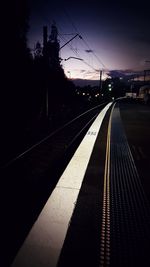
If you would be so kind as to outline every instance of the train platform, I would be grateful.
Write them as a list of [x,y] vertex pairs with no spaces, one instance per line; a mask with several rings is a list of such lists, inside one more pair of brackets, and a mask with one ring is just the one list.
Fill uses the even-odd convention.
[[150,186],[148,170],[150,162],[150,137],[150,108],[146,106],[135,103],[128,103],[124,100],[120,100],[115,103],[108,104],[99,114],[89,129],[59,180],[57,184],[15,258],[11,267],[48,267],[91,266],[95,267],[100,266],[113,266],[117,267],[132,266],[150,266],[149,254],[150,234]]

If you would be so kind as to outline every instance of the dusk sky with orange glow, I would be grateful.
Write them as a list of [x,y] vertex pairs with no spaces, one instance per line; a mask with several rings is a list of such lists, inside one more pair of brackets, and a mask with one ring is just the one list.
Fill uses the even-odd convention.
[[[90,1],[64,1],[66,0],[58,1],[39,0],[38,2],[33,0],[29,2],[30,8],[30,18],[29,22],[30,28],[28,35],[28,43],[30,48],[33,49],[35,43],[39,40],[42,44],[42,29],[44,25],[47,25],[50,33],[51,25],[54,19],[59,33],[60,47],[78,32],[81,35],[83,39],[77,37],[60,51],[60,56],[62,59],[62,65],[66,74],[70,78],[93,79],[99,79],[99,70],[104,69],[103,79],[108,71],[118,71],[123,73],[142,71],[145,69],[150,69],[150,63],[145,61],[150,61],[150,25],[149,6],[148,1],[121,1],[117,2],[111,1],[100,1],[96,0]],[[68,57],[77,57],[83,59],[82,61],[72,58],[65,61]]]

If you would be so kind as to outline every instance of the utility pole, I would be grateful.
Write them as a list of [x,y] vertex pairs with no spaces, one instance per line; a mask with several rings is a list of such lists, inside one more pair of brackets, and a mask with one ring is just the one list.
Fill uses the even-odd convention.
[[145,70],[144,71],[144,83],[146,80],[146,76],[148,72],[149,75],[150,71],[149,69]]
[[49,111],[49,105],[48,101],[49,97],[48,90],[48,86],[46,89],[46,116],[48,119]]
[[99,88],[101,94],[102,86],[102,70],[100,70],[100,75]]
[[[147,72],[150,72],[150,70],[144,70],[144,81],[145,83],[146,77]],[[150,60],[146,60],[145,63],[150,63]]]
[[145,83],[146,74],[146,70],[144,70],[144,81]]

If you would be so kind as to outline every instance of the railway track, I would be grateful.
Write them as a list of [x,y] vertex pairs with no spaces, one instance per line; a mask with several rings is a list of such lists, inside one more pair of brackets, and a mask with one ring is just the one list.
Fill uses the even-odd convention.
[[[47,202],[18,253],[13,266],[25,266],[56,266],[55,252],[53,255],[53,248],[57,248],[52,244],[56,237],[61,240],[57,247],[60,253],[57,263],[59,267],[76,266],[108,266],[112,267],[135,266],[149,266],[150,262],[149,255],[150,231],[150,207],[138,173],[134,161],[124,130],[123,124],[120,115],[120,111],[118,103],[114,103],[112,110],[108,112],[102,128],[97,137],[95,145],[80,189],[76,186],[69,185],[73,172],[67,176],[63,174],[56,186]],[[90,111],[90,117],[84,120],[84,126],[80,124],[83,118],[78,123],[71,126],[72,128],[61,129],[64,136],[68,129],[75,134],[70,137],[63,139],[60,135],[56,142],[64,145],[58,145],[58,160],[51,159],[55,164],[51,170],[49,169],[42,174],[41,169],[48,168],[42,163],[34,169],[35,175],[32,172],[32,183],[35,178],[34,188],[30,187],[32,194],[32,202],[28,200],[28,195],[25,201],[29,202],[28,215],[34,206],[33,221],[39,213],[39,210],[35,211],[35,202],[41,203],[41,207],[45,200],[42,200],[42,191],[44,197],[49,196],[56,181],[56,174],[59,174],[62,167],[58,162],[65,166],[69,157],[74,150],[82,135],[86,129],[92,122],[96,116],[96,109],[93,115]],[[68,200],[71,189],[79,193],[77,201],[73,200],[73,215],[66,224],[68,228],[62,249],[59,247],[62,243],[62,234],[57,236],[57,231],[61,226],[55,228],[54,226],[66,219],[66,214],[68,214],[68,206],[72,204]],[[92,127],[83,140],[90,137],[95,133]],[[34,146],[35,151],[31,149],[32,156],[35,162],[36,151],[40,147]],[[47,138],[44,140],[46,148],[50,144]],[[74,131],[77,126],[79,127],[77,132]],[[34,190],[37,184],[36,194]],[[30,253],[30,247],[32,247],[32,253]],[[64,194],[60,195],[61,189]],[[28,260],[24,262],[24,257]],[[53,146],[53,137],[51,141]],[[30,214],[30,219],[32,218],[32,214]],[[51,242],[47,244],[48,239]],[[54,265],[52,257],[55,261]]]
[[1,188],[3,195],[2,204],[3,232],[2,242],[4,243],[4,254],[7,250],[7,259],[4,257],[4,266],[9,266],[18,250],[43,207],[54,188],[60,176],[70,159],[86,132],[99,112],[105,105],[105,104],[96,107],[85,112],[63,126],[24,152],[1,167]]

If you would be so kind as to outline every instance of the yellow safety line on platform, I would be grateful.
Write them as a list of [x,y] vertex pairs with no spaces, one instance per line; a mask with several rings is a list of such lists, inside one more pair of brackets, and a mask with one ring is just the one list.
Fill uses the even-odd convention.
[[101,234],[100,261],[100,267],[105,267],[110,265],[110,146],[111,128],[112,114],[114,109],[115,103],[112,108],[109,120],[107,136],[106,152],[105,165],[104,180],[103,199],[103,206],[102,223]]

